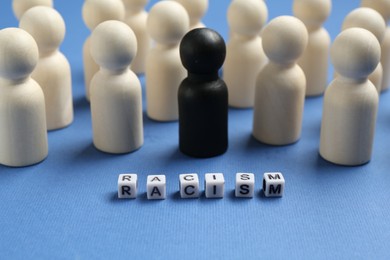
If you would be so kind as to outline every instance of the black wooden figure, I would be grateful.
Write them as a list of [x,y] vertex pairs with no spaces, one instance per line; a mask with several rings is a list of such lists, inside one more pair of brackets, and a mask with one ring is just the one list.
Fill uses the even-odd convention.
[[178,94],[179,112],[179,148],[184,154],[195,157],[200,157],[204,158],[216,156],[224,153],[228,147],[228,92],[225,82],[219,78],[218,71],[223,64],[226,54],[226,48],[224,40],[216,31],[207,28],[193,29],[185,35],[180,44],[180,55],[182,63],[188,72],[188,76],[182,82],[179,88]]

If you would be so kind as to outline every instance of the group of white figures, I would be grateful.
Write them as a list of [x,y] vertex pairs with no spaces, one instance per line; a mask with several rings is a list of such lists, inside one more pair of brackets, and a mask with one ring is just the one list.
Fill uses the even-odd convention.
[[[320,155],[330,162],[345,165],[359,165],[370,161],[380,92],[388,88],[390,84],[390,30],[386,28],[386,23],[390,18],[390,0],[362,0],[362,7],[354,10],[346,17],[340,34],[330,48],[330,37],[322,25],[331,12],[331,0],[295,0],[293,6],[294,16],[281,16],[272,20],[263,29],[268,17],[266,2],[259,0],[232,0],[227,15],[230,33],[223,73],[223,78],[229,89],[229,106],[254,109],[253,136],[261,142],[273,145],[288,145],[300,139],[305,96],[322,95],[325,91],[320,143]],[[93,142],[97,149],[111,153],[124,153],[136,150],[143,145],[142,99],[141,84],[136,74],[146,73],[147,116],[158,121],[172,121],[178,119],[177,90],[187,73],[181,63],[179,49],[180,40],[191,29],[204,26],[200,21],[208,7],[208,0],[189,0],[161,1],[154,5],[148,15],[144,9],[148,0],[85,0],[82,12],[85,23],[92,33],[84,45],[84,65],[86,97],[90,100],[93,130]],[[41,162],[48,155],[47,131],[67,127],[73,120],[71,73],[68,62],[58,49],[65,36],[65,24],[61,16],[52,6],[52,0],[13,0],[14,13],[20,20],[20,28],[9,28],[0,30],[0,164],[11,166],[25,166]],[[329,51],[336,72],[335,79],[327,89],[328,62]]]
[[[346,165],[360,165],[368,162],[371,158],[379,95],[381,91],[386,90],[390,84],[390,30],[386,30],[386,23],[390,18],[390,1],[380,0],[375,1],[363,0],[362,7],[354,10],[345,17],[341,32],[330,47],[331,41],[328,33],[322,26],[331,12],[331,0],[294,0],[293,13],[297,18],[284,16],[276,18],[262,28],[267,18],[267,8],[263,1],[251,0],[243,1],[237,0],[232,2],[228,14],[232,38],[227,46],[227,57],[224,68],[224,78],[229,89],[229,105],[236,107],[254,107],[253,126],[253,136],[261,142],[272,145],[286,145],[298,141],[301,134],[302,118],[305,96],[319,96],[325,92],[319,152],[324,159],[337,164]],[[329,51],[336,74],[335,78],[326,89],[329,63],[328,59]]]

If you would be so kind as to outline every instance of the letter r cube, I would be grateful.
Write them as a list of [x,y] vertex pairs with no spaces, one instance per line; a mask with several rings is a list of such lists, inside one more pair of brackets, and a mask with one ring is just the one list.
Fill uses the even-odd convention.
[[118,198],[124,199],[129,198],[136,198],[137,194],[138,183],[137,174],[120,174],[118,178]]

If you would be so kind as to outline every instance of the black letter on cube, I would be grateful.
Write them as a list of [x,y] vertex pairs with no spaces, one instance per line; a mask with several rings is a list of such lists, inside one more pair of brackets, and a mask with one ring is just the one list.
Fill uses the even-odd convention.
[[130,174],[120,174],[118,178],[118,198],[123,199],[135,199],[137,195],[138,183],[137,174],[133,174],[128,173]]
[[285,181],[283,175],[279,172],[270,172],[268,173],[264,173],[263,178],[263,191],[265,196],[268,197],[281,197],[283,196]]

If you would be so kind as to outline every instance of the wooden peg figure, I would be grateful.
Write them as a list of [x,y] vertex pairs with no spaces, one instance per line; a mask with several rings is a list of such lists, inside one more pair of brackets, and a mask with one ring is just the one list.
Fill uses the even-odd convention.
[[[386,24],[382,16],[375,10],[370,8],[362,7],[363,8],[358,8],[349,13],[346,17],[344,21],[342,26],[342,30],[345,30],[351,28],[357,27],[365,29],[369,31],[374,34],[381,44],[385,35],[386,29]],[[382,85],[383,75],[383,67],[380,61],[374,72],[369,75],[369,80],[373,83],[377,90],[380,95]]]
[[45,107],[44,95],[40,87],[30,76],[38,61],[38,48],[32,36],[23,30],[16,28],[8,28],[0,31],[0,163],[7,166],[18,167],[26,166],[38,163],[45,159],[48,153],[47,132],[46,128]]
[[149,0],[122,0],[125,6],[126,12],[124,21],[132,29],[136,36],[138,49],[137,54],[133,61],[131,65],[131,70],[137,74],[141,74],[145,72],[145,64],[147,53],[149,52],[151,45],[151,39],[147,31],[146,27],[148,14],[144,9]]
[[227,45],[227,54],[223,69],[223,79],[227,85],[229,92],[229,105],[233,107],[242,108],[251,108],[254,104],[254,95],[257,76],[268,60],[263,50],[261,37],[259,35],[263,26],[266,22],[268,15],[267,5],[263,1],[255,0],[234,0],[230,5],[228,11],[228,21],[231,33],[231,38]]
[[327,85],[328,81],[329,52],[331,41],[328,31],[322,26],[330,14],[332,8],[332,4],[331,0],[294,0],[293,9],[294,15],[304,23],[309,33],[308,44],[304,52],[298,60],[297,64],[301,67],[305,74],[306,80],[306,96],[317,96],[323,94]]
[[37,66],[32,74],[32,78],[38,82],[44,92],[45,98],[47,129],[52,130],[63,128],[69,125],[73,122],[73,102],[72,93],[71,70],[69,63],[66,57],[59,51],[59,47],[65,36],[65,24],[63,19],[59,13],[53,8],[42,6],[38,6],[32,8],[25,12],[20,21],[20,28],[25,30],[32,35],[37,43],[40,57]]
[[282,16],[274,19],[262,30],[262,43],[264,51],[269,59],[268,63],[259,74],[256,82],[253,128],[253,136],[261,142],[272,145],[285,145],[293,143],[299,140],[301,133],[306,84],[305,76],[303,70],[295,63],[305,49],[308,41],[308,34],[305,25],[297,18],[290,16]]
[[324,99],[319,152],[324,159],[336,164],[352,166],[367,163],[371,157],[379,97],[375,86],[368,80],[368,76],[374,71],[380,61],[381,53],[380,45],[376,37],[370,32],[361,28],[350,28],[340,33],[335,40],[331,48],[331,56],[332,62],[336,71],[339,75],[330,85],[325,92]]
[[101,68],[95,75],[91,82],[91,109],[93,133],[93,141],[96,148],[102,151],[110,153],[126,153],[134,151],[140,148],[143,143],[142,98],[141,84],[135,73],[128,68],[136,54],[137,48],[137,44],[135,35],[128,25],[122,22],[110,20],[102,23],[96,27],[91,36],[91,52],[92,56],[96,62]]
[[[122,0],[85,0],[82,10],[82,16],[85,23],[88,28],[92,31],[101,23],[108,20],[117,20],[122,21],[124,17],[125,13],[125,8],[123,4]],[[90,50],[90,37],[88,37],[85,42],[83,48],[84,77],[85,85],[86,98],[89,102],[90,98],[90,82],[92,78],[99,69],[99,67],[94,61],[91,55]]]
[[218,72],[224,61],[226,53],[226,48],[223,38],[216,32],[210,29],[204,28],[199,29],[195,29],[187,33],[181,42],[180,47],[180,55],[183,65],[188,71],[188,77],[184,79],[179,88],[178,96],[179,106],[179,147],[182,152],[190,156],[203,158],[216,156],[224,153],[228,147],[228,91],[224,81],[219,78]]
[[175,0],[178,2],[183,5],[183,6],[186,10],[189,16],[190,21],[190,25],[189,30],[195,29],[198,28],[204,28],[205,26],[202,22],[201,20],[207,11],[208,7],[208,0]]
[[182,5],[174,1],[161,1],[154,5],[150,10],[147,22],[147,29],[152,38],[155,42],[155,46],[149,51],[146,61],[146,69],[145,73],[146,81],[147,113],[148,117],[157,121],[174,121],[178,120],[178,112],[177,93],[179,85],[186,76],[186,71],[180,62],[179,45],[181,40],[188,30],[189,26],[189,18],[187,13]]
[[19,20],[26,11],[31,8],[37,6],[42,6],[53,7],[53,0],[13,0],[12,5],[13,11],[15,15],[15,17]]
[[[390,28],[388,25],[386,29],[385,35],[381,43],[381,62],[383,69],[383,74],[381,90],[382,91],[389,89],[390,85]],[[387,24],[390,20],[390,0],[362,0],[362,6],[371,8],[375,10],[380,13]]]

